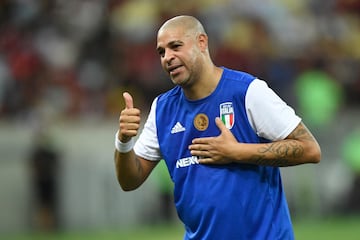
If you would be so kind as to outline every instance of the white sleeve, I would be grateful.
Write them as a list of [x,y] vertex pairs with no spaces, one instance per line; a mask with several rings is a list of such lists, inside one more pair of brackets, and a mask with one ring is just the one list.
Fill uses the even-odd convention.
[[246,110],[249,121],[252,127],[258,136],[274,141],[285,139],[296,127],[301,121],[300,117],[296,115],[294,110],[283,101],[273,90],[269,88],[265,81],[255,79],[249,86],[246,94],[245,101]]
[[158,140],[157,136],[156,119],[155,114],[156,116],[156,111],[157,97],[153,102],[150,111],[149,115],[144,125],[144,127],[141,133],[134,146],[134,151],[136,155],[145,159],[152,161],[158,161],[162,159],[161,153],[160,152]]

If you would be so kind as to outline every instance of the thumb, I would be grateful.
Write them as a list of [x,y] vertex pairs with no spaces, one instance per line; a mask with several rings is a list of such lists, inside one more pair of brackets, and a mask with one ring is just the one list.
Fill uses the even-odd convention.
[[129,109],[134,107],[133,104],[133,99],[131,95],[127,92],[125,92],[123,93],[123,97],[124,99],[126,108]]
[[216,117],[215,122],[217,126],[221,132],[228,130],[225,125],[219,117]]

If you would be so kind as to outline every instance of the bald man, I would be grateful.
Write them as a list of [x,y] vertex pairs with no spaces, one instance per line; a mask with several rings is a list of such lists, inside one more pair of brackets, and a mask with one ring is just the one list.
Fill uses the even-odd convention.
[[143,129],[135,143],[134,137],[138,135],[140,124],[140,110],[134,106],[133,98],[127,91],[123,95],[126,106],[119,116],[119,129],[115,136],[115,162],[118,181],[124,191],[134,190],[143,183],[160,160],[164,159],[174,184],[174,199],[178,215],[185,227],[184,239],[227,239],[294,239],[291,220],[282,185],[279,167],[321,162],[321,150],[316,140],[292,108],[283,101],[269,88],[265,82],[247,73],[214,65],[209,54],[208,37],[201,23],[193,16],[177,16],[165,22],[158,31],[156,49],[160,57],[162,67],[174,84],[174,88],[155,98]]

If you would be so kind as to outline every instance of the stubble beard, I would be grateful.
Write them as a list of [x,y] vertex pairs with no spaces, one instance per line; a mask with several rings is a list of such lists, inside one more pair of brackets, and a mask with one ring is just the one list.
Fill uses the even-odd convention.
[[190,64],[185,65],[184,63],[183,66],[185,69],[178,75],[180,76],[175,76],[174,78],[170,76],[171,79],[174,84],[179,86],[183,88],[184,89],[188,89],[192,87],[195,83],[197,78],[199,78],[198,70],[200,70],[194,66],[197,66],[197,62],[200,60],[196,57],[199,55],[195,54],[192,54],[190,61],[189,60]]
[[187,72],[184,72],[181,74],[185,76],[175,76],[179,78],[177,79],[171,78],[171,79],[174,84],[179,86],[184,89],[190,89],[194,84],[194,79],[196,78],[194,72],[192,72],[188,70],[185,71]]

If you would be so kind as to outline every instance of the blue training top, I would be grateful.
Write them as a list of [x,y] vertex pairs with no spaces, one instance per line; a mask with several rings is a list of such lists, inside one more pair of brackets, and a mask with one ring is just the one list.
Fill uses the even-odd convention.
[[245,106],[245,97],[249,84],[256,78],[249,74],[224,68],[220,82],[214,92],[206,98],[194,101],[187,100],[179,85],[158,97],[156,113],[157,134],[161,153],[166,162],[171,177],[175,184],[174,193],[175,204],[180,218],[185,225],[186,231],[184,239],[212,239],[216,240],[253,239],[294,239],[293,232],[288,208],[282,186],[279,168],[246,164],[208,165],[198,164],[198,158],[190,154],[188,147],[194,138],[216,136],[221,133],[215,123],[215,117],[221,117],[238,141],[245,143],[259,143],[265,141],[257,136],[248,121]]

